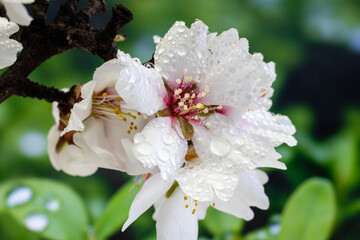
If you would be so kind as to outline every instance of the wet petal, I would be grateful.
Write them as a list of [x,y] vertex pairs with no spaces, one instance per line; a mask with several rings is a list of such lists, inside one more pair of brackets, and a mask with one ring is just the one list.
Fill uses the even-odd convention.
[[175,80],[182,77],[184,74],[184,70],[187,69],[188,75],[194,77],[203,75],[206,65],[207,56],[210,54],[206,46],[208,27],[203,22],[199,20],[192,24],[190,29],[186,27],[184,22],[176,22],[169,30],[157,45],[154,57],[155,63],[155,69],[162,74],[164,78],[168,81],[169,86],[171,87],[175,84]]
[[19,30],[19,27],[14,23],[10,22],[5,18],[1,18],[0,16],[0,69],[1,69],[8,66],[13,64],[16,60],[16,53],[22,49],[22,45],[18,42],[9,38],[11,35]]
[[172,120],[168,117],[162,117],[151,120],[145,127],[141,133],[137,133],[134,137],[134,144],[133,149],[135,157],[143,163],[145,167],[152,168],[156,166],[160,168],[162,176],[165,180],[169,180],[173,179],[176,171],[182,166],[187,149],[187,141],[179,136],[176,131],[172,127]]

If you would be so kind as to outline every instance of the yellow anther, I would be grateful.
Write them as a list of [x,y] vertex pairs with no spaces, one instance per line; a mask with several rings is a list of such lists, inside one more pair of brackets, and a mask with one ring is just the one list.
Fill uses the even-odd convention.
[[187,93],[184,95],[185,99],[187,99],[191,96],[189,95],[191,94]]
[[184,74],[185,74],[189,71],[188,70],[186,67],[184,70]]
[[187,204],[186,203],[185,208],[188,208],[190,206]]
[[116,97],[115,100],[117,101],[121,101],[124,100],[120,97]]
[[198,206],[198,203],[195,203],[195,206]]
[[208,113],[208,109],[206,107],[203,111],[205,114]]
[[175,92],[175,95],[177,95],[181,94],[182,90],[183,89],[179,89],[175,90],[174,94]]
[[179,84],[181,83],[181,80],[180,79],[176,79],[176,83]]
[[195,108],[204,109],[204,105],[202,103],[199,103],[195,106],[197,107]]
[[206,85],[204,91],[208,93],[210,90],[208,85]]
[[194,92],[191,97],[191,98],[195,98],[196,96],[196,94]]
[[195,214],[196,210],[197,209],[193,209],[192,212],[192,214]]
[[105,97],[108,95],[105,91],[103,94],[104,98]]
[[134,122],[130,122],[130,125],[134,125]]
[[206,93],[205,91],[201,93],[203,98],[204,97],[207,95],[207,91]]
[[199,80],[200,82],[199,77],[195,77],[194,80],[195,82],[199,82]]
[[212,206],[215,207],[215,203],[213,201]]
[[128,192],[127,190],[126,194],[130,194],[129,190]]
[[190,76],[186,77],[185,78],[185,82],[191,82],[192,81],[192,77]]
[[188,106],[186,105],[183,106],[184,110],[188,110]]
[[141,187],[138,183],[137,187],[140,188]]
[[129,130],[128,129],[127,134],[131,134],[131,130]]
[[124,117],[122,117],[123,122],[124,121],[126,121],[128,120]]
[[136,114],[141,115],[141,113],[139,112]]
[[198,118],[200,117],[196,115],[194,118],[196,120],[200,119]]
[[210,127],[211,125],[211,123],[210,122],[206,122],[206,126]]
[[217,108],[219,110],[223,108],[223,106],[222,105],[218,105]]
[[189,198],[186,196],[184,196],[184,200],[187,200]]
[[137,130],[139,128],[136,126],[134,126],[134,130]]
[[133,128],[134,127],[130,126],[130,130],[133,130]]
[[180,106],[184,106],[184,103],[183,102],[179,102],[178,105],[178,106],[182,107]]
[[200,98],[202,98],[202,93],[198,93],[197,97]]

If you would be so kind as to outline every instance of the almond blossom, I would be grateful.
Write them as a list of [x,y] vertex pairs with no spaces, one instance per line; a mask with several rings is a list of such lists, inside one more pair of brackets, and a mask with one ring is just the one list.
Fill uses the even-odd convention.
[[[154,67],[156,71],[151,78],[141,78],[141,72],[146,67],[129,65],[127,68],[123,68],[125,62],[132,62],[130,56],[121,52],[117,61],[120,74],[115,86],[116,90],[129,105],[138,111],[147,114],[156,113],[158,117],[152,120],[134,138],[133,151],[136,158],[148,168],[159,168],[163,179],[170,182],[176,180],[184,192],[192,198],[199,201],[212,201],[215,195],[225,201],[230,199],[238,183],[237,172],[258,167],[268,167],[285,168],[284,164],[277,161],[281,156],[273,148],[285,142],[292,147],[297,142],[291,135],[295,133],[295,128],[286,116],[272,114],[267,110],[270,106],[268,96],[271,91],[271,86],[276,76],[273,62],[265,63],[261,54],[249,54],[247,39],[239,39],[237,31],[233,28],[217,36],[215,33],[208,34],[208,28],[202,21],[196,21],[189,30],[183,22],[176,22],[156,47]],[[200,162],[191,161],[198,158]]]
[[[153,176],[146,182],[134,201],[130,210],[129,218],[123,230],[154,203],[156,211],[154,217],[157,222],[158,239],[197,239],[197,219],[204,218],[206,209],[209,205],[249,221],[254,216],[249,206],[256,206],[265,210],[268,206],[268,200],[261,185],[266,182],[262,172],[262,181],[253,175],[257,167],[269,167],[286,169],[285,165],[277,160],[282,156],[274,148],[283,143],[293,146],[297,144],[293,136],[295,129],[288,117],[270,113],[272,90],[271,86],[276,77],[274,63],[265,63],[261,54],[249,54],[247,39],[239,38],[236,29],[231,29],[220,34],[208,33],[208,28],[202,21],[196,21],[189,30],[183,22],[177,22],[157,45],[154,57],[154,67],[157,71],[151,82],[140,79],[140,73],[129,69],[118,68],[123,73],[132,72],[132,76],[120,77],[115,86],[118,92],[122,91],[122,96],[129,105],[141,112],[146,106],[147,114],[156,113],[157,117],[149,122],[140,133],[135,134],[132,148],[134,157],[143,163],[146,168],[159,169],[160,173]],[[120,52],[119,62],[130,61],[130,56]],[[189,212],[189,206],[198,206]],[[159,87],[159,82],[163,83],[164,87]]]
[[16,60],[16,55],[18,51],[22,50],[22,45],[18,42],[9,38],[11,35],[19,30],[19,27],[14,23],[10,22],[5,18],[1,18],[0,16],[0,69],[1,69],[8,66],[13,64]]
[[11,21],[21,25],[29,25],[32,20],[32,18],[29,14],[26,8],[23,4],[28,4],[34,2],[34,0],[0,0],[0,4],[4,5],[6,9],[6,13],[10,20]]
[[[127,104],[117,92],[114,86],[119,76],[113,69],[114,65],[111,60],[97,69],[94,74],[93,80],[83,85],[76,87],[79,89],[74,91],[77,96],[78,101],[74,105],[69,113],[60,117],[60,114],[56,103],[53,107],[53,113],[56,124],[50,130],[48,136],[48,150],[51,162],[57,170],[62,170],[69,174],[74,175],[86,176],[94,173],[99,167],[123,171],[127,171],[129,174],[136,175],[148,172],[139,161],[124,161],[127,157],[127,151],[124,147],[123,141],[133,138],[134,134],[142,129],[151,117],[136,111]],[[143,76],[150,75],[156,70],[144,68]],[[140,60],[132,59],[131,61],[135,64],[141,65]]]

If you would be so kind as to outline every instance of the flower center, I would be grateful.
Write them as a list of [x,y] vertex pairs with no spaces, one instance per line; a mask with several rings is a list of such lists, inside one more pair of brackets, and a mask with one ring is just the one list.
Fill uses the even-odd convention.
[[135,121],[137,117],[136,115],[140,116],[142,114],[138,112],[137,113],[129,109],[127,105],[119,95],[113,94],[108,94],[107,92],[104,92],[100,95],[94,95],[92,105],[92,116],[103,119],[109,121],[116,120],[116,123],[119,119],[125,122],[129,122],[129,127],[126,133],[130,134],[134,131],[138,130],[138,128],[133,121]]

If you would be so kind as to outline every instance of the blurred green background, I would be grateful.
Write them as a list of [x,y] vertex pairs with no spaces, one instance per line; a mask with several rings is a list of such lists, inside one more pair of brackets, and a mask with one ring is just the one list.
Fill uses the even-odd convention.
[[[200,222],[199,238],[203,239],[272,240],[312,240],[331,239],[352,240],[359,239],[360,233],[360,79],[360,1],[355,0],[150,0],[108,1],[108,8],[120,2],[133,11],[134,19],[120,32],[128,37],[126,41],[118,44],[119,49],[139,58],[144,62],[150,59],[155,49],[152,38],[153,34],[163,36],[176,20],[184,20],[188,26],[196,19],[202,19],[209,27],[211,32],[221,32],[230,28],[238,29],[240,36],[249,39],[251,52],[262,52],[266,61],[275,61],[278,76],[274,86],[275,90],[273,112],[288,115],[296,127],[298,144],[294,149],[284,145],[278,148],[289,170],[284,171],[267,169],[270,179],[264,188],[270,200],[270,208],[266,211],[255,209],[255,219],[245,222],[209,208],[206,220]],[[46,150],[46,133],[54,123],[51,113],[51,104],[37,100],[12,97],[0,105],[0,239],[155,239],[155,223],[152,219],[153,210],[147,211],[123,234],[120,229],[127,216],[130,203],[137,191],[125,194],[131,187],[131,179],[121,172],[101,170],[89,178],[73,177],[54,170],[49,161]],[[31,74],[30,79],[51,86],[63,88],[91,80],[94,70],[102,64],[102,60],[82,51],[73,50],[50,59]],[[9,206],[9,196],[15,192],[20,197],[29,197],[30,201],[24,204],[13,202],[14,206]],[[93,25],[97,27],[104,26],[110,17],[110,12],[94,18]],[[50,0],[49,21],[63,1]],[[81,0],[79,6],[84,6],[87,1]],[[30,225],[35,221],[37,226]]]

